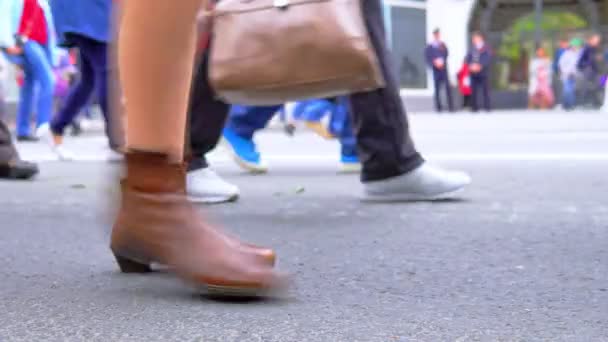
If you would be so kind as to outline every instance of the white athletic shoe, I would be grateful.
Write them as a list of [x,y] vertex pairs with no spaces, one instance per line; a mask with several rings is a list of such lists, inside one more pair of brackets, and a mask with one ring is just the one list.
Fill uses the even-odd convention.
[[71,151],[67,149],[62,145],[55,145],[53,146],[52,147],[52,151],[53,151],[60,161],[72,161],[77,160],[75,156]]
[[368,182],[363,184],[364,188],[363,193],[362,200],[367,201],[428,201],[448,199],[452,197],[455,193],[471,183],[471,177],[465,173],[454,171],[447,171],[424,163],[424,164],[409,173],[394,177],[385,180]]
[[50,126],[47,122],[39,127],[36,131],[36,136],[48,144],[52,152],[57,156],[60,161],[73,161],[76,159],[75,155],[61,144],[56,144],[51,131]]
[[51,145],[53,144],[53,137],[50,128],[50,123],[46,123],[41,125],[36,129],[35,135],[36,137]]
[[191,201],[198,203],[215,204],[219,203],[232,202],[237,200],[240,193],[238,187],[225,181],[212,170],[209,168],[206,168],[187,173],[187,194]]

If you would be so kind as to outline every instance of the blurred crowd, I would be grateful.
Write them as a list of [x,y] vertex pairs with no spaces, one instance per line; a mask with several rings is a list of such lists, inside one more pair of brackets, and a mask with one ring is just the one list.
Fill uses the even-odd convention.
[[[578,108],[600,109],[606,101],[606,81],[608,77],[608,48],[602,49],[602,36],[597,33],[593,33],[584,39],[579,37],[561,39],[552,59],[543,46],[538,46],[533,57],[528,62],[528,107],[532,109],[541,109],[562,108],[569,111]],[[489,112],[492,107],[491,87],[490,82],[493,52],[486,42],[483,33],[475,32],[472,36],[471,48],[456,75],[463,108],[470,108],[475,112],[482,108]],[[445,109],[442,99],[442,92],[446,93],[447,106],[450,111],[455,111],[455,106],[449,79],[450,74],[447,66],[448,48],[441,38],[441,32],[437,28],[433,33],[433,38],[425,50],[426,61],[433,74],[435,108],[439,113]]]

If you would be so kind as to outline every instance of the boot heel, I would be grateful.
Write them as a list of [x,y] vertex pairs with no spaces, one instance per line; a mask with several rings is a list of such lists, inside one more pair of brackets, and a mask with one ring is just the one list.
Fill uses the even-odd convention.
[[153,271],[148,264],[144,264],[122,257],[115,254],[115,257],[120,269],[124,273],[148,273]]

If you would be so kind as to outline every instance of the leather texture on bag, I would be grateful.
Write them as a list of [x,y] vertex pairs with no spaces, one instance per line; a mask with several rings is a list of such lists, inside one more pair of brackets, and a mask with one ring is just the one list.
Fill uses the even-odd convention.
[[249,105],[274,105],[296,100],[337,96],[384,87],[384,80],[362,16],[360,0],[222,0],[216,5],[212,15],[214,36],[210,54],[210,81],[218,96],[229,103]]

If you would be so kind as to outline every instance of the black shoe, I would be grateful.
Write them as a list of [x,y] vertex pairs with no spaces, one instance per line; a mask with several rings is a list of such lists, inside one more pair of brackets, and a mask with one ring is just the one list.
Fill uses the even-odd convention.
[[17,136],[17,141],[22,142],[38,142],[40,139],[38,137],[31,135],[27,135],[23,136]]
[[39,169],[37,164],[20,160],[15,161],[11,161],[6,164],[0,164],[0,179],[10,179],[25,180],[30,179],[35,176],[39,173]]

